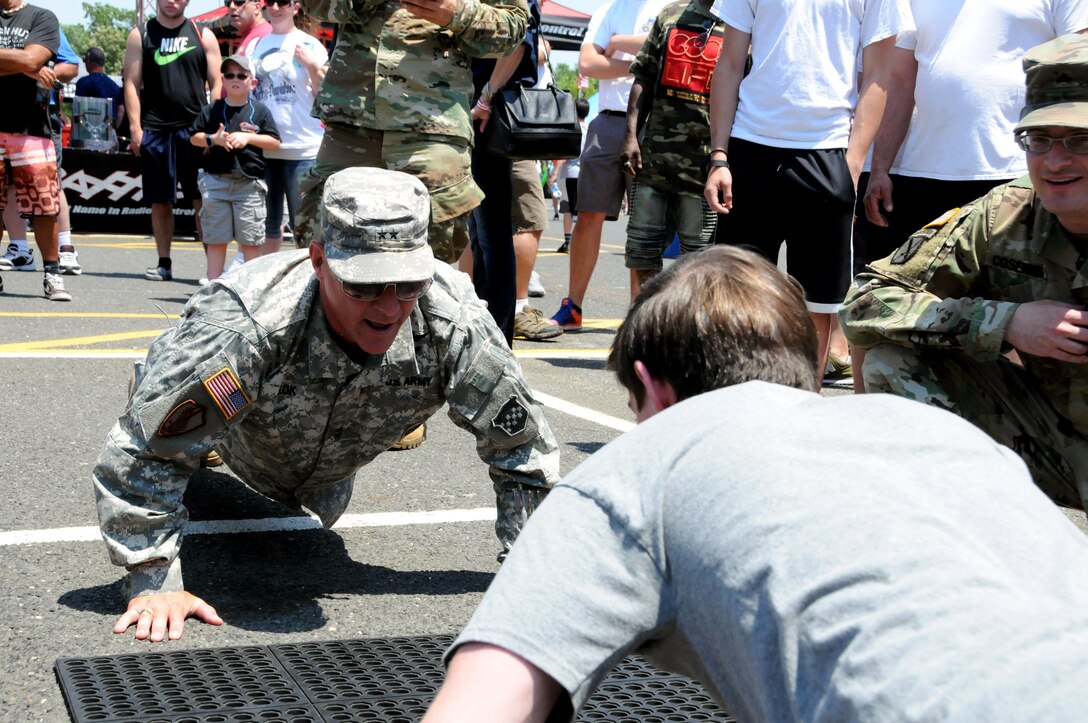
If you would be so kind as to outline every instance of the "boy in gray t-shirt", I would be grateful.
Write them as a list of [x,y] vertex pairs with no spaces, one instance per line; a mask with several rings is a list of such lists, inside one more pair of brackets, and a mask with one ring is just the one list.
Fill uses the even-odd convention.
[[[662,667],[692,675],[739,720],[1080,720],[1088,718],[1088,557],[1088,541],[1034,485],[1018,457],[954,415],[884,395],[826,398],[817,395],[815,341],[800,292],[773,266],[745,250],[719,246],[683,260],[648,283],[617,335],[610,362],[628,391],[641,424],[573,471],[534,515],[468,626],[449,651],[449,676],[426,721],[569,719],[614,664],[636,650]],[[839,432],[847,421],[865,434],[845,439]]]

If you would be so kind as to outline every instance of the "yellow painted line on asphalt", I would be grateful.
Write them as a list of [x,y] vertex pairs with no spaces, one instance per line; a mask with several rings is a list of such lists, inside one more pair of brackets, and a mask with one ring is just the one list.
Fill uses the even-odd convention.
[[92,336],[2,344],[0,344],[0,353],[35,352],[50,349],[63,349],[67,347],[83,346],[124,340],[158,337],[164,329],[155,329],[157,330],[125,332]]
[[[88,336],[0,344],[0,357],[17,358],[29,355],[80,358],[127,358],[134,355],[141,357],[146,354],[146,349],[121,348],[88,350],[73,348],[114,342],[158,337],[165,329],[163,328]],[[609,349],[547,348],[519,347],[513,351],[516,356],[528,358],[560,358],[565,357],[602,358],[608,354]],[[157,318],[167,320],[163,315],[149,314],[45,312],[0,312],[0,317],[44,318],[52,317],[69,318],[136,318],[140,319]],[[583,321],[583,329],[616,329],[622,319],[589,319]],[[576,329],[567,332],[577,334]]]
[[134,313],[112,312],[0,312],[0,317],[25,318],[97,318],[108,319],[112,318],[121,319],[166,319],[173,320],[178,319],[179,315],[167,315],[160,313]]

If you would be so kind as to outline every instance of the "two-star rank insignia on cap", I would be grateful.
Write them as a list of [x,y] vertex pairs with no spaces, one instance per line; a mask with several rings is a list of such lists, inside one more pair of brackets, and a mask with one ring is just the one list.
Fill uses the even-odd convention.
[[212,399],[217,405],[227,421],[229,421],[250,404],[250,400],[243,390],[233,370],[228,366],[217,372],[203,382]]
[[528,411],[515,396],[511,396],[509,400],[502,406],[491,422],[492,426],[502,430],[509,436],[514,436],[525,430],[528,417]]

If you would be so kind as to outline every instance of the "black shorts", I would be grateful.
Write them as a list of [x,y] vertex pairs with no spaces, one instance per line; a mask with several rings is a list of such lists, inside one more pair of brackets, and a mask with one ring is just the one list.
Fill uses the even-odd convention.
[[573,218],[577,218],[578,181],[578,177],[565,179],[565,194],[560,206],[561,213],[571,213]]
[[836,313],[852,281],[851,246],[855,192],[843,149],[787,149],[767,146],[733,138],[729,147],[729,159],[733,180],[733,207],[730,213],[719,215],[716,242],[751,247],[773,262],[777,261],[781,243],[787,243],[787,271],[803,285],[809,310],[818,313]]
[[891,174],[894,213],[883,211],[890,224],[886,227],[876,226],[868,220],[863,203],[870,175],[867,171],[859,180],[854,237],[854,275],[861,273],[867,264],[890,255],[913,234],[948,211],[963,206],[980,197],[1007,180],[975,180],[949,181]]
[[143,134],[140,151],[140,157],[142,174],[143,204],[158,203],[177,204],[177,186],[181,187],[183,198],[191,201],[200,199],[197,183],[197,150],[190,143],[189,128],[174,129],[146,129]]

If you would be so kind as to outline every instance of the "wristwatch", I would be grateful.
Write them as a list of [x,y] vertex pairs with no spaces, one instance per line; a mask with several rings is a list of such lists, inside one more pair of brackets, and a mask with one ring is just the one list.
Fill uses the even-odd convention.
[[214,144],[213,135],[211,134],[205,133],[205,136],[207,147],[211,148]]

